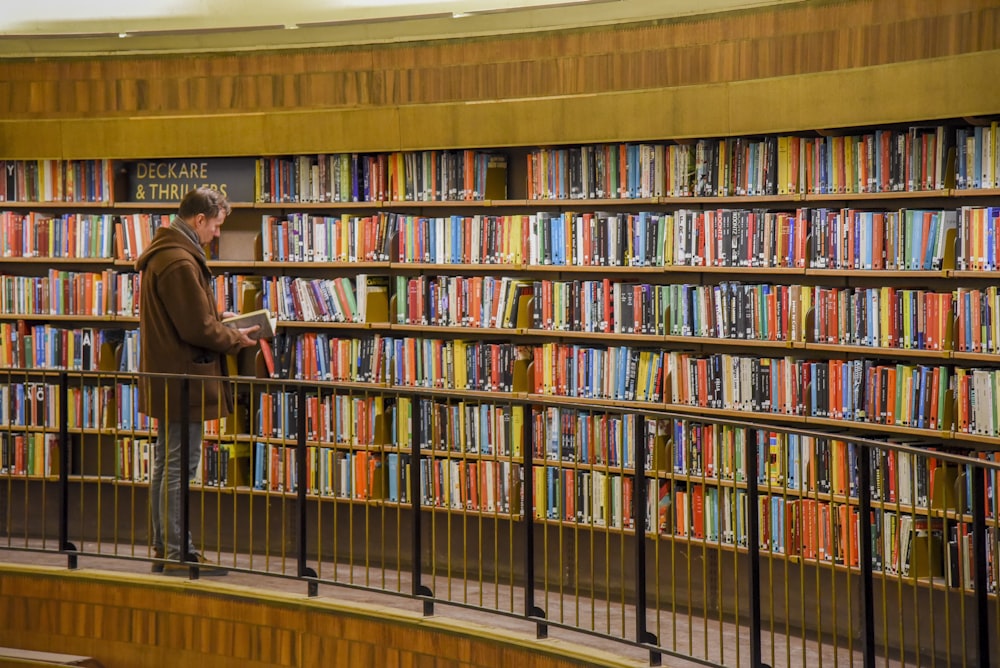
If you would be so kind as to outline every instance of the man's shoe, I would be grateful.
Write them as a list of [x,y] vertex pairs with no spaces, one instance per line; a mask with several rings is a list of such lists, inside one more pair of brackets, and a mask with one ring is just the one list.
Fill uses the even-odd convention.
[[228,569],[206,561],[203,555],[199,553],[192,554],[192,561],[181,563],[172,561],[165,564],[163,572],[168,575],[184,575],[189,573],[191,567],[197,567],[199,576],[212,577],[224,576],[228,575]]
[[[161,562],[153,562],[151,566],[151,573],[164,573],[164,564]],[[154,552],[153,555],[155,559],[163,559],[163,550],[160,548],[154,548]]]

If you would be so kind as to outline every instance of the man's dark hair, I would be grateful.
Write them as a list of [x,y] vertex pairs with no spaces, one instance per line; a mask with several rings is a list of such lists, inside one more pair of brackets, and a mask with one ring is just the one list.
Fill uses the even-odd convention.
[[224,195],[212,188],[203,187],[192,190],[186,194],[179,206],[178,215],[181,219],[188,221],[200,214],[204,214],[208,219],[216,218],[221,211],[226,217],[231,213],[231,207]]

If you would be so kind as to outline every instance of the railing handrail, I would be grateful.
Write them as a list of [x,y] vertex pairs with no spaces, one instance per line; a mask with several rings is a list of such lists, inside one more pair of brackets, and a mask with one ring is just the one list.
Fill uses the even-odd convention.
[[[205,376],[198,379],[289,389],[301,411],[309,388],[367,396],[389,395],[417,399],[443,399],[488,404],[567,409],[590,413],[636,416],[637,437],[632,449],[635,459],[632,469],[618,463],[614,471],[632,479],[638,488],[633,498],[634,527],[622,527],[622,534],[636,539],[643,547],[636,550],[634,583],[636,590],[636,638],[628,638],[599,633],[546,618],[544,610],[534,605],[534,577],[527,577],[524,586],[525,611],[517,617],[537,624],[539,637],[544,637],[547,626],[571,628],[649,650],[651,664],[658,665],[661,654],[680,656],[708,665],[715,665],[707,659],[682,655],[661,646],[645,624],[645,539],[658,533],[656,527],[645,527],[645,420],[673,420],[726,426],[747,431],[744,467],[748,508],[756,508],[763,491],[770,491],[774,486],[760,480],[758,466],[760,432],[772,432],[842,442],[860,447],[857,463],[857,498],[860,517],[870,514],[873,491],[870,484],[871,448],[928,457],[976,471],[971,477],[971,506],[963,515],[971,514],[974,583],[987,582],[984,474],[977,472],[999,472],[1000,462],[943,451],[929,443],[930,448],[884,440],[848,433],[819,431],[791,425],[628,405],[574,402],[574,398],[455,390],[403,386],[364,386],[358,383],[296,379],[285,380],[244,376]],[[73,569],[81,552],[68,539],[68,391],[71,379],[111,382],[144,378],[179,381],[182,388],[188,388],[190,377],[183,374],[96,370],[36,369],[8,369],[5,373],[8,384],[14,377],[59,379],[60,425],[46,425],[46,429],[59,429],[59,458],[63,462],[59,474],[60,507],[58,552],[66,554]],[[297,433],[283,436],[296,442],[284,446],[297,452],[298,490],[294,496],[297,572],[295,578],[306,582],[314,596],[317,583],[342,584],[319,576],[307,564],[307,531],[305,468],[307,443],[305,419],[299,419]],[[761,666],[761,601],[760,558],[763,548],[760,544],[760,521],[756,511],[745,512],[747,544],[735,550],[748,552],[750,562],[750,641],[752,666]],[[859,522],[861,559],[848,570],[862,574],[861,633],[865,667],[875,665],[873,602],[872,526],[866,519]],[[525,440],[523,444],[524,504],[519,514],[511,513],[511,521],[523,522],[525,574],[533,574],[534,505],[531,501],[533,480],[532,470],[549,464],[535,462],[532,431],[524,420]],[[431,614],[435,603],[462,605],[436,596],[429,587],[421,584],[420,513],[422,509],[417,474],[410,477],[413,530],[412,537],[413,590],[408,597],[424,601],[424,614]],[[973,593],[977,633],[977,655],[982,663],[989,661],[989,620],[986,586],[975,586]],[[411,410],[412,455],[418,458],[429,452],[419,448],[420,410]],[[187,536],[187,495],[182,493],[183,535]],[[865,430],[865,423],[843,421],[843,429]],[[3,425],[0,431],[16,432],[21,425]],[[191,577],[197,578],[198,566],[191,564]],[[182,454],[186,448],[186,438],[182,437]],[[187,405],[185,390],[180,405]],[[135,430],[121,430],[122,434],[131,435]],[[250,571],[271,575],[266,571]]]

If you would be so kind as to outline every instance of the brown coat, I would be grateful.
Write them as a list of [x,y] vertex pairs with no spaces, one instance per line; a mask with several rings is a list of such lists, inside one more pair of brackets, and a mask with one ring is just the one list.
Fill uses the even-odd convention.
[[[151,244],[136,262],[136,269],[142,272],[140,306],[140,368],[141,372],[181,374],[189,377],[225,375],[224,354],[238,352],[239,333],[222,324],[216,308],[211,284],[212,274],[199,248],[182,232],[173,228],[159,228]],[[160,420],[181,421],[181,381],[150,378],[139,383],[139,411]],[[203,421],[229,415],[233,401],[230,384],[219,380],[191,381],[188,407],[188,420]]]

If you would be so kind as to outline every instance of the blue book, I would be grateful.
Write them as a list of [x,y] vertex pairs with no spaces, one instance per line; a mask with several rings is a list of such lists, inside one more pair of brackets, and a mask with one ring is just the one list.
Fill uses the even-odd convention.
[[969,293],[965,293],[961,307],[964,311],[964,316],[966,325],[965,330],[965,351],[973,351],[972,342],[972,318],[971,311],[972,307],[971,302],[971,296]]
[[927,424],[925,407],[926,403],[932,376],[932,371],[930,367],[924,366],[920,366],[920,381],[918,404],[918,409],[916,415],[916,427],[921,428],[925,428]]
[[[481,454],[488,455],[493,454],[493,444],[490,437],[490,416],[491,406],[486,404],[480,404],[479,409],[479,445],[478,449]],[[474,448],[467,448],[466,450],[474,451]]]
[[801,446],[799,442],[800,438],[798,435],[791,434],[787,435],[786,450],[786,487],[790,490],[801,490],[800,469],[801,464],[800,457]]

